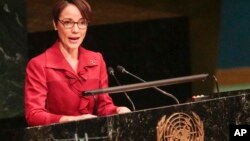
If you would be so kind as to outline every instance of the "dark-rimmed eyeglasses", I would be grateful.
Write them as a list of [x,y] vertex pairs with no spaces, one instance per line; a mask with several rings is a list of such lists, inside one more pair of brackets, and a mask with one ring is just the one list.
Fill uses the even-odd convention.
[[76,23],[79,29],[83,29],[87,27],[88,23],[86,19],[81,19],[77,22],[75,22],[71,19],[67,19],[59,20],[58,18],[58,20],[64,27],[65,28],[73,28],[73,27]]

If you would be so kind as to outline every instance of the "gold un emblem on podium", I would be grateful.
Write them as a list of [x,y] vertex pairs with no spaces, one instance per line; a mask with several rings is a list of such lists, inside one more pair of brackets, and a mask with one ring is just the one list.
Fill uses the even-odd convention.
[[171,116],[167,118],[166,115],[163,116],[158,123],[156,128],[157,136],[157,141],[204,141],[204,132],[203,123],[200,119],[198,115],[193,112],[191,116],[185,113],[175,113],[171,115]]

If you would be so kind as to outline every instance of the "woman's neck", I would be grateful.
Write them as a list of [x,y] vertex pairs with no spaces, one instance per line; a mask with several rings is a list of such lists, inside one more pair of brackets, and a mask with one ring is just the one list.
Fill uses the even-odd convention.
[[78,53],[78,48],[74,49],[70,49],[66,48],[61,45],[62,46],[59,46],[60,49],[63,55],[70,65],[75,72],[77,72],[78,62],[78,57],[79,51]]

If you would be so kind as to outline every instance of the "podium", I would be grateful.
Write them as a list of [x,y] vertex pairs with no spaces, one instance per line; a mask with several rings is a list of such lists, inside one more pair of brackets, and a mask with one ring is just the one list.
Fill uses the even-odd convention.
[[233,91],[218,93],[213,93],[204,99],[190,102],[172,105],[149,109],[134,111],[130,113],[109,116],[64,123],[44,126],[30,127],[24,129],[2,132],[1,138],[9,141],[13,140],[14,141],[20,140],[25,141],[85,141],[89,140],[118,141],[169,141],[174,139],[194,141],[229,141],[229,124],[250,124],[249,118],[250,118],[249,106],[250,98],[250,90],[239,90],[237,91]]

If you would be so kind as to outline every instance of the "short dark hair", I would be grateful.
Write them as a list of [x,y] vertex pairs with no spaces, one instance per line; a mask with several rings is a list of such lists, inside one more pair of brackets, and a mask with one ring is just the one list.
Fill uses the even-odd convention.
[[89,4],[86,0],[59,0],[54,6],[52,12],[53,19],[56,23],[59,19],[59,17],[64,8],[69,4],[72,4],[76,6],[79,10],[82,16],[89,22],[91,21],[92,17],[92,12],[91,8]]

